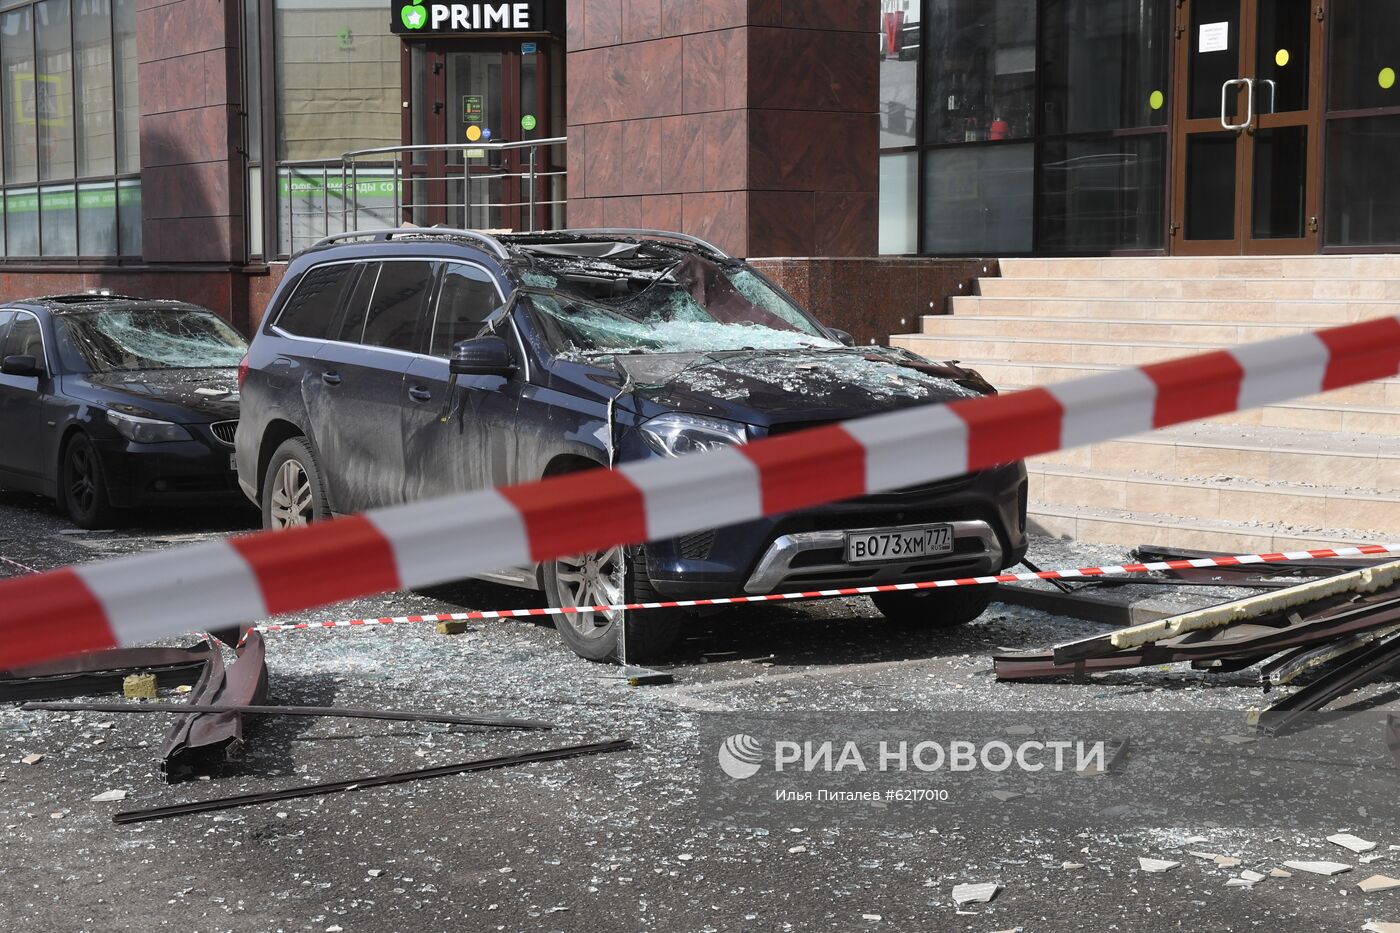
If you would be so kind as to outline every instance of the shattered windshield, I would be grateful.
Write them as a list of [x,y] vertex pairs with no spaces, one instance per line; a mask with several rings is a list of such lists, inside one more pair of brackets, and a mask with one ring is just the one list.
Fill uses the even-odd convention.
[[226,323],[210,312],[173,308],[147,308],[112,310],[60,315],[55,318],[61,351],[68,370],[76,372],[108,372],[238,366],[247,348],[246,341]]
[[837,348],[842,346],[826,337],[817,324],[754,273],[737,264],[722,265],[691,254],[678,261],[672,256],[661,262],[605,260],[575,261],[525,275],[526,297],[554,350],[565,355],[614,355],[641,352],[702,352],[751,349],[793,350]]

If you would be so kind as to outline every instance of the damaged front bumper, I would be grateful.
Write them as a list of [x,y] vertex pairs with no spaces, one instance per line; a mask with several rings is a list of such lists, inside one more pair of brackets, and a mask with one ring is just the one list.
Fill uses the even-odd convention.
[[[996,573],[1019,562],[1026,552],[1026,472],[1023,464],[1016,463],[927,487],[897,491],[647,544],[647,566],[653,588],[665,599],[729,597],[741,593],[760,595],[791,589],[804,590],[925,581]],[[849,563],[844,559],[844,534],[853,530],[905,528],[932,524],[952,524],[954,531],[954,552],[915,560]]]

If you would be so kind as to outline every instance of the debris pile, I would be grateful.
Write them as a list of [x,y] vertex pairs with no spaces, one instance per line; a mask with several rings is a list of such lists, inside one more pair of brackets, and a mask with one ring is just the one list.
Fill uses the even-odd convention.
[[[1203,569],[1192,566],[1191,560],[1221,558],[1199,552],[1169,552],[1144,548],[1135,551],[1136,559],[1179,563],[1181,568],[1151,581],[1159,585],[1242,587],[1267,591],[1256,595],[1057,645],[1045,651],[1004,651],[992,657],[998,681],[1087,680],[1091,674],[1188,662],[1197,670],[1226,673],[1260,665],[1260,683],[1265,692],[1313,674],[1313,680],[1258,715],[1259,728],[1275,733],[1287,732],[1301,714],[1319,711],[1334,700],[1364,686],[1400,665],[1400,561],[1359,558]],[[1119,585],[1117,581],[1095,581],[1091,586]]]

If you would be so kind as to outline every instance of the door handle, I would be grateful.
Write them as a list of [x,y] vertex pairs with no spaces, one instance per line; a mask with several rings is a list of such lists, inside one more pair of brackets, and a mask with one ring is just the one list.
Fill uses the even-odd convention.
[[431,391],[418,386],[409,389],[408,395],[415,401],[424,402],[431,401],[433,396]]
[[1268,87],[1270,95],[1269,106],[1267,112],[1261,109],[1261,113],[1272,114],[1276,112],[1277,100],[1277,82],[1272,79],[1260,79],[1259,83]]
[[[1225,130],[1242,131],[1248,129],[1253,123],[1253,80],[1248,78],[1238,78],[1223,82],[1221,92],[1221,109],[1220,118],[1222,126]],[[1244,86],[1246,90],[1246,116],[1244,122],[1239,124],[1231,123],[1226,113],[1229,89],[1234,86]]]
[[342,382],[342,378],[337,372],[331,371],[327,371],[322,374],[322,379],[323,383],[329,386],[339,386]]

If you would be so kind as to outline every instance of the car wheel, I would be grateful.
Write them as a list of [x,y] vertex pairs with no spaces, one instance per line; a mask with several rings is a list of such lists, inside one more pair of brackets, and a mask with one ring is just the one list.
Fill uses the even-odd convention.
[[304,526],[314,522],[329,519],[331,512],[321,472],[308,441],[301,436],[285,440],[277,449],[270,462],[265,476],[261,499],[264,529],[275,530]]
[[[617,610],[605,613],[586,612],[555,616],[555,625],[566,645],[580,657],[594,661],[622,661],[620,640],[625,629],[627,663],[642,663],[660,658],[673,646],[679,634],[685,616],[678,610],[647,610],[639,612]],[[543,575],[546,595],[552,606],[569,607],[659,601],[650,582],[644,550],[619,548],[545,563]]]
[[89,438],[84,434],[77,434],[70,440],[64,455],[62,472],[63,500],[70,518],[79,528],[90,529],[111,528],[116,522],[117,512],[110,502],[100,456]]
[[947,629],[967,624],[981,616],[992,602],[994,592],[990,586],[979,586],[874,594],[871,598],[877,608],[889,623],[898,627],[914,629]]

